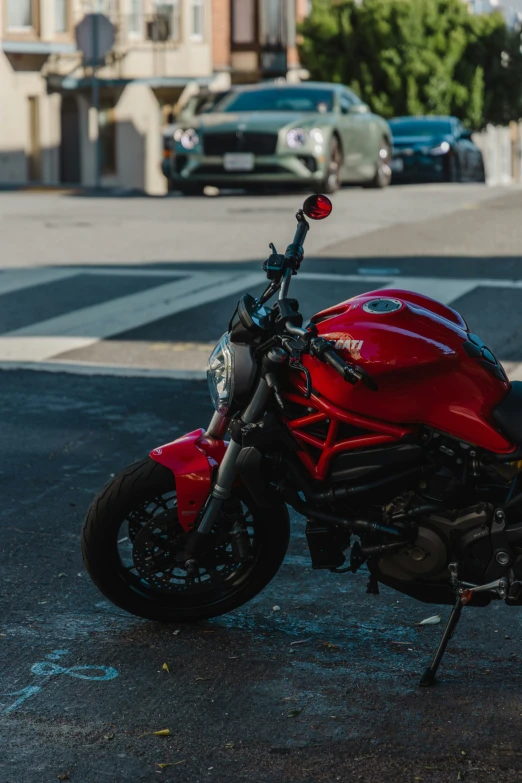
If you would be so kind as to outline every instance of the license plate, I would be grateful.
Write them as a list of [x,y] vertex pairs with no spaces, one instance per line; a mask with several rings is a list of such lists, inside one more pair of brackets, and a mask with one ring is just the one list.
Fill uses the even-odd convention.
[[246,172],[254,170],[254,155],[251,153],[229,153],[224,155],[223,163],[225,171],[239,171]]
[[404,161],[399,158],[395,158],[397,159],[392,159],[391,164],[391,168],[392,172],[402,172],[404,169]]

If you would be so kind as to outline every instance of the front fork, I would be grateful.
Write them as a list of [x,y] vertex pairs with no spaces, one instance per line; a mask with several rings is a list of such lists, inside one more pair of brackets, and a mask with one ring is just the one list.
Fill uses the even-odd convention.
[[[239,454],[242,449],[242,443],[231,440],[218,470],[217,479],[202,518],[195,531],[194,543],[196,544],[200,537],[209,534],[218,518],[225,500],[230,496],[237,474],[236,465]],[[255,422],[264,411],[269,397],[270,391],[265,379],[261,378],[258,382],[254,395],[240,417],[243,424],[249,424]],[[229,420],[217,413],[212,418],[206,434],[215,438],[222,439],[227,431]]]

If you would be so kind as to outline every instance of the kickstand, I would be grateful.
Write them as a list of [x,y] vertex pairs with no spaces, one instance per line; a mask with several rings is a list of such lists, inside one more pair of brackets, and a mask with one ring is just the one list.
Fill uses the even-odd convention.
[[372,574],[370,574],[367,584],[366,591],[367,594],[380,595],[379,588],[379,584],[377,578]]
[[463,607],[460,595],[459,595],[450,615],[449,619],[440,642],[438,648],[430,665],[425,671],[419,683],[420,687],[428,687],[434,685],[436,673],[449,641],[450,640],[459,621]]

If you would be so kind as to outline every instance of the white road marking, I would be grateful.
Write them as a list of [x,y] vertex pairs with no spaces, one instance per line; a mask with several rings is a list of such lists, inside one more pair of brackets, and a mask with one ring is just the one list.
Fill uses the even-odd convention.
[[[199,306],[222,298],[258,283],[260,274],[245,275],[210,273],[198,273],[186,278],[151,289],[33,324],[5,334],[0,337],[0,361],[44,361],[64,352],[86,347],[106,338],[146,324]],[[224,313],[224,324],[229,315]]]
[[73,268],[44,267],[27,270],[23,269],[7,270],[0,273],[0,295],[12,293],[24,289],[58,281],[72,277],[80,273],[78,270]]
[[[109,365],[58,358],[60,354],[92,345],[101,340],[175,314],[245,291],[260,293],[265,283],[263,273],[232,269],[220,272],[167,269],[126,268],[58,267],[12,270],[0,274],[0,294],[67,278],[79,274],[127,275],[176,279],[151,289],[82,309],[24,327],[0,336],[0,369],[39,369],[54,372],[67,372],[83,374],[109,374],[133,377],[158,377],[188,379],[201,379],[205,374],[200,370],[151,369],[132,366]],[[368,290],[400,288],[426,295],[448,305],[478,287],[503,288],[522,288],[522,280],[407,277],[397,276],[300,272],[299,279],[303,281],[319,281],[368,283]],[[507,362],[506,370],[511,378],[522,378],[522,363]],[[223,313],[224,327],[230,313]]]
[[0,361],[0,370],[25,370],[42,371],[54,373],[63,373],[92,376],[100,375],[105,376],[156,378],[163,378],[175,380],[189,380],[202,381],[206,380],[206,372],[197,370],[193,371],[144,368],[129,366],[99,364],[84,362],[16,361],[12,362],[6,361]]
[[400,277],[393,280],[386,285],[385,288],[395,288],[408,290],[429,297],[438,301],[443,304],[447,305],[475,289],[477,284],[475,280],[429,278],[407,277]]

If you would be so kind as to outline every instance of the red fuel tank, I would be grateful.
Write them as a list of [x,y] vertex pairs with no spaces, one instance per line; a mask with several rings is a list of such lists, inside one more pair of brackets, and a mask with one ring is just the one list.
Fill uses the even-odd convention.
[[378,383],[378,392],[369,391],[362,383],[352,386],[346,382],[330,367],[309,356],[303,360],[312,374],[313,387],[322,396],[344,409],[387,422],[407,424],[424,424],[480,447],[497,452],[509,452],[514,446],[497,430],[490,412],[505,396],[510,386],[502,366],[479,338],[469,332],[466,322],[456,311],[429,298],[409,291],[385,289],[360,295],[319,313],[311,321],[316,324],[320,335],[334,342],[341,357],[363,367]]

